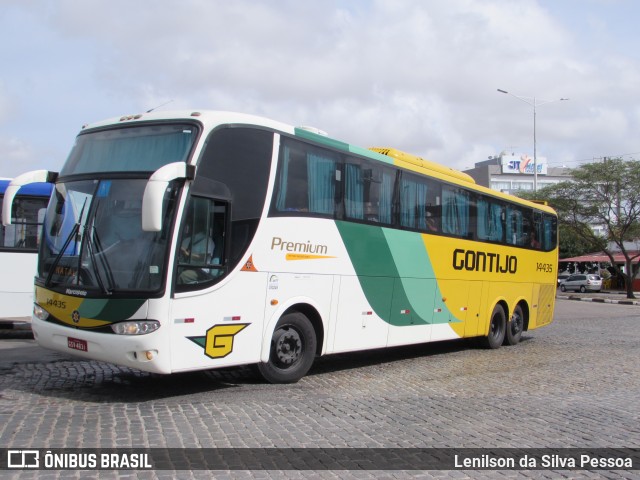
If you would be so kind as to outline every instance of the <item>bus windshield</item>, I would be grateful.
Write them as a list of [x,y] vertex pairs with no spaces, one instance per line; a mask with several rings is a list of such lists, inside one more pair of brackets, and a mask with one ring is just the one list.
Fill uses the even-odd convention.
[[[14,200],[12,208],[12,224],[5,226],[0,224],[0,250],[6,251],[36,252],[40,239],[40,232],[52,185],[45,183],[37,183],[24,186]],[[3,203],[5,190],[9,183],[9,180],[0,180],[0,210]]]
[[[56,184],[54,193],[46,215],[39,267],[39,277],[48,287],[78,287],[95,290],[108,295],[120,292],[142,291],[151,292],[158,291],[162,286],[168,238],[167,230],[172,221],[165,221],[165,232],[143,232],[141,224],[141,208],[142,198],[147,179],[93,179]],[[173,215],[177,186],[173,185],[166,192],[164,202],[165,219]]]
[[139,171],[152,172],[167,164],[186,160],[197,137],[198,129],[195,125],[187,124],[157,124],[104,130],[100,130],[79,135],[67,161],[60,173],[61,176],[79,174],[109,172],[126,172]]

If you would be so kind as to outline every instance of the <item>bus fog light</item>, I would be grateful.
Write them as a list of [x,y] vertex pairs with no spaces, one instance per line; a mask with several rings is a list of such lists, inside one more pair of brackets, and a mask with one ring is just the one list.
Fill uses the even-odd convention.
[[34,304],[33,314],[37,319],[42,320],[47,320],[50,314],[39,305],[38,304]]
[[122,335],[144,335],[155,331],[160,328],[160,322],[153,320],[143,320],[139,321],[129,321],[116,323],[111,325],[112,330],[117,334]]
[[151,360],[153,359],[155,355],[154,356],[154,351],[146,351],[145,354],[146,359],[150,361]]

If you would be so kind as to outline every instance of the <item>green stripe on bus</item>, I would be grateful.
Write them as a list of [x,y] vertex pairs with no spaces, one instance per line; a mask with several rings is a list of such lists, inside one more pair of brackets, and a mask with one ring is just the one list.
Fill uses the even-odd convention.
[[295,135],[302,138],[339,150],[374,159],[387,164],[394,165],[394,160],[392,157],[375,152],[366,148],[353,145],[322,135],[299,128],[295,128]]
[[[379,317],[392,325],[398,326],[439,323],[448,323],[452,317],[446,306],[442,301],[430,261],[420,234],[366,225],[337,221],[336,224],[344,243],[364,294],[373,309]],[[444,314],[434,319],[434,308],[442,308]]]
[[78,310],[81,316],[85,318],[96,319],[109,322],[128,319],[137,312],[147,299],[113,299],[109,300],[99,299],[84,299]]
[[414,318],[418,317],[426,323],[445,323],[449,320],[440,320],[444,315],[433,316],[435,308],[442,308],[441,304],[436,306],[437,299],[441,297],[435,278],[435,274],[421,235],[413,232],[389,229],[385,229],[384,232],[391,252],[399,273],[399,281],[402,285],[404,295],[408,300]]
[[324,135],[320,135],[300,128],[295,128],[295,135],[299,137],[307,139],[317,143],[321,144],[340,150],[345,151],[349,151],[349,146],[347,143],[336,140]]

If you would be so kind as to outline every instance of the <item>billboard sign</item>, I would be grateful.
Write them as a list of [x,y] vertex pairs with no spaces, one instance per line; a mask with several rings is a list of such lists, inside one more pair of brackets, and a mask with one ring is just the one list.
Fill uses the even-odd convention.
[[[534,158],[525,154],[517,154],[519,155],[501,156],[502,174],[517,174],[534,175]],[[536,161],[537,173],[545,175],[547,174],[547,161],[546,157],[537,157]]]

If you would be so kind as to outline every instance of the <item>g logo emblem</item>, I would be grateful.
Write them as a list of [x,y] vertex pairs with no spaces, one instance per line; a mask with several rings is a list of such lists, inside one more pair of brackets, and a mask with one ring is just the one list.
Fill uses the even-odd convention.
[[234,336],[250,324],[225,324],[223,325],[216,325],[209,329],[206,334],[205,354],[211,358],[223,358],[233,352]]
[[78,310],[74,310],[71,315],[72,321],[77,324],[80,320],[80,315]]

